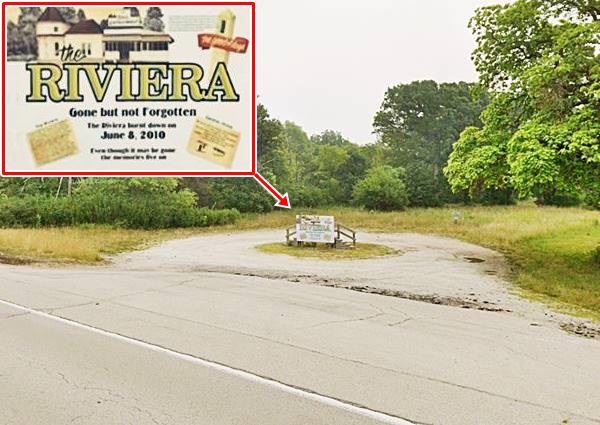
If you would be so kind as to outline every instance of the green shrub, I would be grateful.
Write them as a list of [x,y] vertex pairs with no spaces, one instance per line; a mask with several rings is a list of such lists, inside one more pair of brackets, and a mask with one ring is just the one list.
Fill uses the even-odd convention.
[[584,194],[584,203],[589,207],[595,209],[600,210],[600,184],[599,182],[598,187],[591,189]]
[[290,188],[290,193],[293,197],[293,201],[295,206],[312,208],[326,205],[330,205],[334,202],[331,197],[325,189],[313,185],[301,184]]
[[429,164],[421,163],[415,163],[409,165],[406,169],[406,184],[410,207],[434,207],[439,206],[443,203],[440,198],[440,194],[436,185],[438,183],[433,173],[433,168]]
[[[209,198],[210,205],[218,209],[229,208],[233,208],[241,212],[256,212],[261,213],[273,211],[274,200],[264,189],[259,186],[257,182],[250,178],[233,178],[231,179],[216,179],[212,180],[212,186]],[[278,184],[275,179],[268,180],[274,185]],[[266,176],[264,178],[271,178]]]
[[405,184],[403,180],[404,176],[404,170],[400,168],[393,168],[389,166],[378,166],[369,170],[365,178],[356,184],[353,193],[353,198],[355,203],[367,208],[386,211],[391,210],[400,210],[405,208],[408,204],[408,198]]
[[234,222],[240,218],[240,213],[235,210],[212,210],[204,208],[200,209],[195,206],[195,196],[187,191],[138,195],[121,193],[114,196],[101,193],[77,193],[70,197],[51,197],[31,196],[0,199],[0,227],[68,226],[86,224],[103,224],[121,227],[138,228],[206,227],[207,226],[229,224]]

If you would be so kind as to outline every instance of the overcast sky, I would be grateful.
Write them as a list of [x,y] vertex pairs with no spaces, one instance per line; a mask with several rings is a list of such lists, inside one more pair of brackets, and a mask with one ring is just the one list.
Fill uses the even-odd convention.
[[329,129],[339,131],[350,140],[359,143],[373,141],[372,120],[382,101],[386,89],[390,86],[415,80],[432,79],[439,82],[464,81],[475,81],[477,76],[470,58],[474,45],[474,38],[466,26],[476,7],[506,2],[500,0],[257,0],[257,88],[261,101],[275,118],[296,122],[310,134]]

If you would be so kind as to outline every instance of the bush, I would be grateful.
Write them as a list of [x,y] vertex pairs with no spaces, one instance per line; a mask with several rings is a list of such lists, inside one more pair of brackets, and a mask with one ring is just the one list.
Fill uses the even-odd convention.
[[575,194],[557,192],[553,190],[550,190],[546,193],[541,194],[536,197],[535,202],[538,205],[550,206],[569,207],[576,206],[581,204],[581,200],[579,196]]
[[403,180],[404,176],[404,170],[399,168],[393,168],[389,166],[378,166],[369,170],[365,178],[356,184],[353,191],[353,200],[357,204],[370,209],[385,210],[383,211],[403,209],[408,205],[408,199],[406,187]]
[[11,227],[64,226],[87,224],[105,224],[131,228],[151,228],[200,227],[233,223],[241,217],[237,210],[213,210],[205,208],[200,209],[196,207],[196,195],[191,191],[178,189],[178,179],[88,179],[81,183],[72,197],[55,197],[39,196],[9,197],[0,198],[0,227]]
[[437,182],[433,174],[433,168],[429,164],[419,163],[410,164],[406,169],[406,184],[410,207],[436,207],[442,204],[437,186]]
[[[210,195],[210,204],[216,208],[234,208],[239,211],[244,212],[252,212],[265,213],[273,210],[273,206],[275,202],[273,198],[251,178],[234,178],[230,179],[213,179]],[[276,186],[276,180],[272,179],[269,181]]]
[[313,208],[332,204],[333,202],[331,197],[325,189],[313,185],[302,184],[290,187],[290,192],[293,197],[294,206]]
[[589,208],[600,210],[600,182],[597,187],[590,190],[585,193],[583,199],[584,197],[584,202]]
[[479,204],[486,205],[512,205],[516,204],[516,200],[515,195],[512,189],[499,189],[489,188],[484,190],[479,193],[472,196],[471,201]]

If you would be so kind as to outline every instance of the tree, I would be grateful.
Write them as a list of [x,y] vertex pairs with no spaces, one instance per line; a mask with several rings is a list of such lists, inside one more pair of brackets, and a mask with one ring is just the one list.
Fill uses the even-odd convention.
[[600,57],[597,48],[600,43],[600,5],[594,0],[519,0],[510,4],[479,8],[469,24],[477,38],[477,47],[472,56],[482,81],[492,94],[492,102],[482,115],[483,127],[466,129],[456,144],[445,172],[454,190],[467,189],[473,193],[482,188],[515,188],[521,197],[535,196],[540,203],[553,203],[570,198],[584,198],[590,205],[597,205],[600,190]]
[[286,148],[286,141],[281,122],[276,119],[271,118],[266,108],[260,103],[257,108],[257,145],[258,167],[260,172],[274,175],[282,182],[288,182],[290,179],[290,158]]
[[284,124],[283,134],[285,139],[285,149],[289,156],[290,166],[290,176],[293,182],[296,186],[300,185],[316,172],[316,167],[315,158],[318,153],[318,149],[302,128],[293,122],[287,121]]
[[59,12],[65,21],[71,24],[77,24],[81,19],[81,15],[85,20],[85,13],[80,8],[79,11],[73,7],[58,7]]
[[144,27],[150,30],[159,32],[164,30],[164,22],[162,21],[163,13],[159,7],[149,7],[147,10],[145,19],[144,20]]
[[382,104],[374,119],[374,128],[381,144],[389,150],[388,164],[406,169],[407,175],[407,183],[411,205],[418,206],[436,206],[448,201],[457,200],[452,195],[448,184],[441,170],[445,167],[453,144],[465,127],[480,124],[479,116],[487,103],[487,97],[484,92],[475,99],[472,95],[475,85],[462,82],[439,84],[433,81],[418,81],[408,84],[403,84],[388,88]]
[[379,166],[370,170],[364,179],[358,182],[354,189],[353,197],[356,204],[367,208],[387,211],[403,209],[408,205],[408,199],[405,185],[403,181],[404,171],[399,168],[393,168],[389,166]]
[[25,49],[25,44],[23,36],[18,27],[14,22],[8,20],[7,27],[7,56],[13,56],[22,54]]
[[39,7],[20,7],[20,14],[18,20],[18,30],[20,34],[22,42],[21,44],[22,48],[19,54],[37,56],[36,24],[38,19],[42,12]]
[[341,133],[331,130],[326,130],[319,134],[311,136],[311,141],[319,145],[325,145],[341,147],[346,147],[351,145],[352,143],[343,137]]
[[2,177],[0,180],[0,193],[3,193],[9,196],[25,196],[27,195],[48,197],[55,196],[60,183],[60,178],[16,178]]
[[210,200],[210,206],[214,208],[234,208],[241,212],[257,212],[262,213],[272,211],[274,202],[272,197],[251,178],[231,178],[225,179],[221,178],[219,179],[213,179],[211,183]]
[[352,143],[343,137],[340,133],[330,130],[309,137],[300,126],[288,121],[284,125],[285,151],[289,161],[291,181],[288,185],[290,193],[293,193],[295,205],[311,207],[330,204],[343,205],[351,202],[353,188],[357,180],[363,176],[367,168],[367,160],[364,155],[363,148]]
[[[285,147],[285,139],[282,125],[278,120],[270,118],[268,111],[264,106],[259,104],[257,110],[257,142],[258,168],[261,174],[275,186],[285,186],[290,179],[289,160]],[[209,203],[219,208],[223,207],[234,208],[242,212],[264,212],[272,209],[274,202],[270,195],[252,179],[236,179],[212,179],[209,197]]]
[[188,189],[196,194],[198,201],[198,206],[206,206],[210,205],[210,199],[211,185],[209,180],[205,178],[201,177],[185,177],[181,179],[180,184],[181,188]]

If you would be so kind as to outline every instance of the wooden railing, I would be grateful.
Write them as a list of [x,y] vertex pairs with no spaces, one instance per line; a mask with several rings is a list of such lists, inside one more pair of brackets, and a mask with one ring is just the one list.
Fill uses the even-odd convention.
[[355,248],[356,244],[356,232],[352,229],[346,226],[340,224],[336,224],[337,239],[341,241],[341,235],[343,235],[352,240],[352,244]]
[[292,243],[291,237],[295,235],[296,233],[296,227],[294,226],[291,227],[286,229],[286,243],[287,245],[291,245]]

